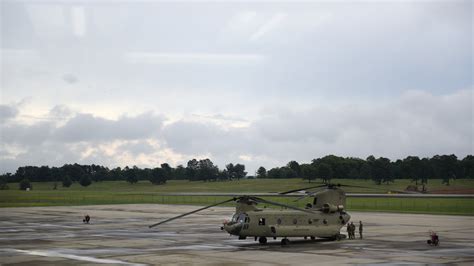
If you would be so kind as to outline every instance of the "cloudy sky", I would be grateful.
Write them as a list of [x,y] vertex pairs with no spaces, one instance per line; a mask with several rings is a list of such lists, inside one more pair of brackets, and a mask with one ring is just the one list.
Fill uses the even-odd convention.
[[251,174],[260,165],[270,168],[295,160],[303,162],[329,154],[366,158],[370,155],[399,159],[412,154],[423,157],[438,154],[455,154],[460,158],[473,153],[473,1],[308,1],[297,3],[204,2],[122,1],[103,0],[95,1],[1,1],[1,39],[0,172],[14,171],[21,165],[41,165],[60,166],[66,163],[102,164],[110,167],[123,166],[155,167],[165,161],[175,166],[194,158],[209,158],[222,168],[227,162],[244,163]]

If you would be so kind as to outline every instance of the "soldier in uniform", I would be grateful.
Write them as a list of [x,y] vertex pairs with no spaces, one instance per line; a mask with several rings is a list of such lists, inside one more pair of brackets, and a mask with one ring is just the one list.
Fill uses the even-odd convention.
[[359,221],[359,231],[360,239],[364,238],[363,237],[363,225],[361,221]]
[[350,225],[351,230],[349,231],[351,231],[351,235],[350,239],[355,239],[355,226],[352,221]]

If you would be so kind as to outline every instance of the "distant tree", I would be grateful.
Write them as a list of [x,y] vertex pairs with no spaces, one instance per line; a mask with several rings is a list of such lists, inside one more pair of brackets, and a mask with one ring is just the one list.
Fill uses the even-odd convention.
[[219,172],[218,167],[214,165],[212,161],[209,159],[205,159],[203,160],[199,160],[198,164],[197,179],[206,181],[213,180],[217,180]]
[[371,162],[372,170],[372,178],[376,184],[380,185],[382,183],[386,183],[393,182],[393,179],[390,173],[390,160],[386,158],[381,157]]
[[464,177],[467,178],[474,179],[474,156],[472,155],[467,155],[460,163],[461,168],[462,168],[464,173]]
[[117,167],[113,169],[108,173],[108,180],[123,180],[124,178],[122,170],[120,167]]
[[316,170],[317,176],[322,179],[324,183],[329,183],[333,176],[333,172],[332,169],[329,164],[325,163],[321,163],[317,166]]
[[366,180],[368,179],[372,179],[372,169],[371,165],[367,162],[364,162],[361,167],[360,172],[360,177]]
[[442,183],[446,184],[448,187],[450,184],[450,179],[456,178],[456,173],[460,171],[457,169],[459,166],[457,158],[454,154],[450,155],[436,155],[431,159],[431,163],[435,165],[434,170],[436,177],[442,179]]
[[276,168],[273,168],[268,171],[267,172],[267,178],[274,179],[282,178],[280,176],[280,171],[278,167],[274,167]]
[[421,177],[420,169],[421,171],[421,160],[416,156],[407,156],[403,161],[402,173],[407,177],[411,178],[413,183],[414,181],[417,186],[419,181]]
[[152,168],[149,178],[151,179],[149,179],[152,184],[157,185],[165,184],[167,180],[167,175],[166,170],[165,170],[161,168],[154,168],[153,170]]
[[81,166],[76,163],[77,164],[67,164],[62,167],[64,174],[65,174],[69,175],[74,182],[76,182],[78,181],[86,174]]
[[420,176],[419,175],[422,184],[423,186],[423,191],[427,190],[426,189],[425,186],[428,182],[429,179],[434,175],[433,168],[429,159],[427,158],[423,158],[420,162],[420,168],[419,172]]
[[1,175],[0,178],[0,190],[7,190],[9,189],[6,175]]
[[245,165],[241,164],[236,164],[234,167],[234,171],[235,177],[239,180],[247,175],[247,172],[245,170]]
[[230,180],[237,178],[235,175],[234,168],[234,164],[232,163],[230,163],[226,165],[226,171],[228,176]]
[[229,174],[227,170],[228,169],[223,169],[225,170],[219,171],[218,175],[218,179],[219,181],[223,181],[230,180]]
[[267,173],[266,169],[262,166],[260,167],[259,167],[257,171],[257,176],[255,177],[260,178],[265,178],[267,177]]
[[316,180],[318,174],[316,168],[311,164],[302,164],[301,166],[300,164],[301,174],[303,179],[307,179],[309,183],[313,180]]
[[133,184],[137,183],[138,182],[138,178],[137,174],[138,172],[138,168],[135,166],[132,167],[134,168],[129,168],[127,165],[124,169],[124,174],[126,179],[125,179],[128,183]]
[[92,182],[90,177],[88,176],[90,175],[83,175],[79,181],[80,185],[84,187],[85,187],[89,186]]
[[62,182],[62,186],[65,187],[70,187],[72,185],[72,181],[69,175],[65,175],[63,178]]
[[291,169],[296,173],[296,177],[301,177],[301,168],[298,162],[294,161],[290,161],[289,163],[288,161],[287,167]]
[[97,165],[92,165],[92,174],[91,172],[92,180],[95,182],[100,182],[106,180],[107,180],[109,171],[109,169],[105,167]]
[[360,177],[360,176],[359,172],[357,168],[353,168],[349,171],[348,178],[351,179],[359,179]]
[[164,163],[160,165],[162,169],[169,173],[170,175],[172,171],[172,168],[168,163]]
[[186,173],[187,179],[192,181],[197,180],[199,168],[199,162],[195,159],[191,159],[193,160],[188,161],[186,169]]
[[29,188],[31,191],[32,187],[32,186],[29,180],[29,179],[26,178],[20,181],[19,185],[20,190],[27,190]]
[[184,165],[178,165],[174,171],[173,172],[172,179],[181,180],[187,179],[186,170],[187,169],[182,166]]

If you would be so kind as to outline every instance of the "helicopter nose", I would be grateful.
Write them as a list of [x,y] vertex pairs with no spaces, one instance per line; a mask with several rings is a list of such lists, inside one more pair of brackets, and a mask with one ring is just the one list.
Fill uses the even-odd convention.
[[243,225],[241,223],[238,223],[234,224],[224,224],[223,229],[224,230],[233,235],[239,235],[239,234],[242,229]]

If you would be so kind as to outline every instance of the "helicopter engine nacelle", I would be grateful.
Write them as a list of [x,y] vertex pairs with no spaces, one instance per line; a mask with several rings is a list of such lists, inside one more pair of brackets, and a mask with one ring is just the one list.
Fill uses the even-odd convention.
[[324,203],[321,209],[324,213],[332,213],[344,210],[344,206],[342,205],[333,205],[328,203]]

